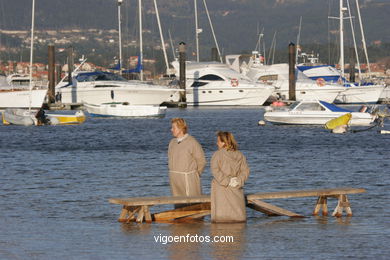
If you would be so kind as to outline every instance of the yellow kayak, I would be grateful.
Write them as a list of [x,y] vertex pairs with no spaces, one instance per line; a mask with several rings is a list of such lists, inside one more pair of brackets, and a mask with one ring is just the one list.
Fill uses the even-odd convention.
[[331,130],[339,126],[344,125],[348,125],[350,120],[351,120],[352,116],[352,114],[350,113],[348,113],[341,116],[328,121],[325,125],[325,128]]

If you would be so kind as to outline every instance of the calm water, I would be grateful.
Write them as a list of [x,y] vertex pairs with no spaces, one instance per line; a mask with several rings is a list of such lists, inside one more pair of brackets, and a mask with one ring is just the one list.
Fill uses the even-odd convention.
[[[368,259],[388,259],[390,255],[390,215],[389,200],[390,135],[379,135],[376,130],[340,135],[332,134],[319,127],[273,126],[258,127],[257,122],[263,117],[263,110],[259,109],[169,109],[164,119],[145,119],[129,120],[88,118],[85,124],[78,126],[21,127],[13,126],[0,126],[0,259],[138,259],[242,259],[246,258],[275,259],[333,259],[337,258]],[[245,188],[246,193],[269,191],[341,187],[346,186],[366,188],[368,193],[349,196],[354,216],[350,218],[316,217],[310,216],[315,203],[315,197],[269,201],[310,217],[296,220],[283,217],[269,217],[247,208],[248,221],[245,225],[237,224],[232,225],[210,224],[208,217],[204,223],[186,224],[122,224],[117,222],[121,207],[107,202],[110,197],[161,196],[170,194],[167,173],[167,146],[170,139],[170,118],[179,116],[186,118],[190,127],[190,133],[196,137],[204,147],[208,162],[215,148],[215,131],[220,130],[231,131],[235,134],[241,149],[247,157],[251,170],[251,175]],[[170,243],[165,245],[155,242],[154,236],[165,235],[232,235],[235,243]],[[209,194],[211,178],[209,167],[202,177],[203,190]],[[330,213],[336,204],[335,200],[329,200]],[[386,121],[385,129],[390,129],[390,122]],[[153,207],[154,211],[164,208]]]

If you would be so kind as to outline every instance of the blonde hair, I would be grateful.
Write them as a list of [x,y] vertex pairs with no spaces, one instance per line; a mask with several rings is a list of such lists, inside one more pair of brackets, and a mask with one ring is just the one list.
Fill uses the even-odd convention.
[[185,120],[182,118],[172,118],[171,120],[171,124],[176,124],[177,127],[182,130],[184,134],[186,134],[188,130],[188,127]]
[[217,136],[220,140],[220,141],[224,143],[224,148],[225,148],[229,151],[237,151],[238,149],[238,145],[232,133],[231,132],[227,132],[219,131],[217,132]]

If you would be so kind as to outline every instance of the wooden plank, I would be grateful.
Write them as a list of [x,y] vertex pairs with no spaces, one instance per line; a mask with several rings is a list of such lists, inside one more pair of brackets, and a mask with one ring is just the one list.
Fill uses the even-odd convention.
[[199,204],[196,204],[179,208],[175,209],[153,214],[153,219],[157,220],[155,221],[169,220],[186,217],[193,215],[199,214],[203,214],[210,210],[211,208],[210,203],[203,203]]
[[328,196],[326,197],[337,195],[335,196],[342,194],[353,194],[362,193],[366,192],[366,190],[361,188],[336,188],[332,189],[327,189],[305,190],[290,191],[276,192],[267,192],[251,194],[247,195],[247,199],[249,200],[256,199],[275,199],[284,198],[305,197],[309,197],[313,196],[317,197],[322,196]]
[[[250,200],[261,199],[259,200],[268,199],[292,198],[297,197],[309,197],[314,196],[316,197],[323,196],[327,197],[336,196],[343,194],[350,194],[363,193],[367,190],[360,188],[337,188],[333,189],[327,189],[305,190],[290,191],[272,192],[267,192],[251,194],[247,195],[247,199]],[[203,203],[210,202],[210,195],[200,195],[202,196],[184,197],[145,197],[123,198],[113,198],[109,199],[109,202],[128,206],[140,206],[144,205],[146,206],[168,204],[180,204]]]
[[122,198],[113,198],[109,199],[109,202],[115,204],[119,204],[129,206],[136,206],[145,205],[149,206],[153,205],[172,204],[181,204],[202,203],[211,202],[210,197],[209,195],[200,195],[202,196],[183,197],[179,196],[175,197],[176,196],[168,197],[144,197]]
[[248,203],[253,204],[260,208],[261,208],[266,211],[270,212],[276,215],[294,217],[305,217],[297,213],[281,208],[269,203],[264,202],[260,200],[248,200]]

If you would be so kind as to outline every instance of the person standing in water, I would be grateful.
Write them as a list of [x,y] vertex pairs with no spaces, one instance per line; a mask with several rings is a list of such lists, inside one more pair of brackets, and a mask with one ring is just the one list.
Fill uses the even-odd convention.
[[202,194],[200,177],[206,165],[206,160],[202,147],[196,139],[187,133],[188,129],[185,119],[180,118],[173,118],[171,121],[171,131],[174,138],[170,141],[168,149],[168,162],[170,182],[171,191],[173,196],[196,196]]
[[212,222],[246,222],[246,208],[243,187],[249,175],[250,170],[247,164],[245,156],[239,151],[237,143],[232,133],[228,132],[217,132],[217,142],[218,150],[213,155],[211,161],[211,170],[214,177],[211,184],[211,218]]

